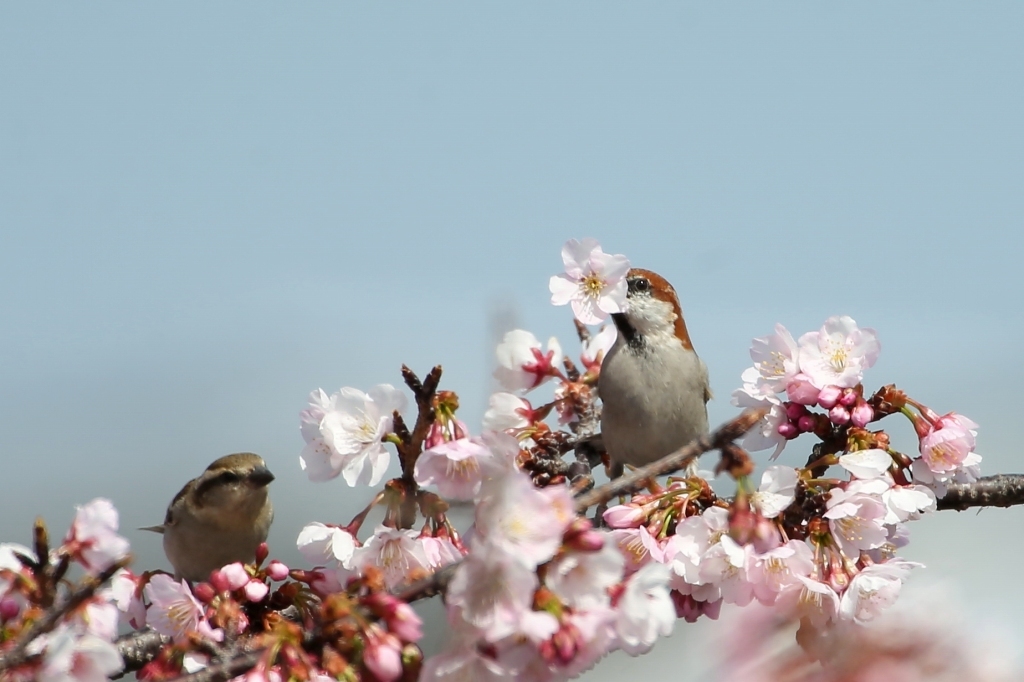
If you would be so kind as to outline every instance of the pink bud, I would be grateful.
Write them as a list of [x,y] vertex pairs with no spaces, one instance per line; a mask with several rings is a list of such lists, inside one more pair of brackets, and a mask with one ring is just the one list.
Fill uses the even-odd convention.
[[850,421],[850,414],[848,410],[841,405],[837,404],[829,411],[829,418],[834,424],[843,425]]
[[210,573],[209,584],[218,592],[225,592],[230,591],[229,581],[223,573],[221,569],[216,569]]
[[401,677],[403,668],[401,658],[401,652],[399,644],[395,638],[384,635],[371,637],[363,653],[363,662],[367,669],[381,682],[393,682]]
[[[204,582],[200,582],[193,587],[193,595],[200,601],[207,604],[213,601],[213,600],[216,595],[216,590],[210,583]],[[220,591],[227,591],[226,589]]]
[[20,612],[20,606],[17,600],[9,596],[0,600],[0,620],[5,622],[16,618]]
[[603,518],[608,527],[615,529],[621,529],[636,528],[643,524],[646,518],[646,515],[641,507],[630,505],[617,505],[607,509],[603,514]]
[[408,603],[398,602],[393,611],[386,619],[389,631],[404,642],[415,642],[422,638],[422,621]]
[[221,580],[227,588],[223,588],[215,582],[214,586],[223,591],[224,589],[231,591],[239,589],[246,585],[249,581],[250,577],[242,563],[236,562],[223,567],[219,571]]
[[565,538],[564,543],[568,548],[583,552],[596,552],[603,548],[604,544],[604,537],[596,531],[592,530],[588,530]]
[[815,430],[816,420],[814,416],[808,414],[799,418],[797,425],[801,432],[811,432]]
[[267,567],[267,574],[272,580],[279,581],[287,580],[289,573],[289,568],[281,562],[277,560],[273,560]]
[[842,389],[834,385],[825,386],[820,392],[817,401],[820,406],[826,409],[831,409],[839,400],[842,394]]
[[255,562],[257,566],[261,565],[265,561],[269,554],[269,547],[266,542],[262,542],[257,546],[255,554]]
[[859,399],[858,393],[851,388],[845,388],[838,402],[845,407],[850,407],[856,404]]
[[791,421],[796,421],[808,414],[807,408],[803,405],[791,402],[787,402],[785,405],[787,416]]
[[798,374],[790,380],[786,388],[789,399],[793,402],[803,405],[813,405],[817,403],[820,390],[814,386],[806,375],[802,374]]
[[264,582],[256,580],[252,580],[246,584],[244,589],[247,600],[251,602],[259,602],[268,594],[269,588]]
[[874,419],[874,412],[872,407],[865,402],[860,402],[853,408],[851,415],[851,421],[855,426],[863,428]]
[[777,432],[787,439],[793,439],[800,435],[800,432],[797,426],[789,422],[780,424],[777,428]]
[[435,420],[428,429],[428,432],[423,445],[424,449],[430,449],[447,442],[447,435],[440,421]]

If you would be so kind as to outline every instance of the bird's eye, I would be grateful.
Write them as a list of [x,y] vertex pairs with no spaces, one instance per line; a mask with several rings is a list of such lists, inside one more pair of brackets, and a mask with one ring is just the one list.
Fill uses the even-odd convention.
[[225,483],[237,482],[240,477],[235,471],[227,470],[220,473],[217,478],[222,482]]
[[634,291],[641,292],[647,292],[650,288],[650,283],[648,279],[644,278],[638,278],[632,281]]

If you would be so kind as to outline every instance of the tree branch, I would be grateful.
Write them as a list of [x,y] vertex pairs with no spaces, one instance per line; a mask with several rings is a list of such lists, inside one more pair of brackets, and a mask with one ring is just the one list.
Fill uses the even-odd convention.
[[118,679],[130,673],[138,670],[148,663],[155,659],[162,647],[173,640],[151,629],[146,629],[129,633],[117,639],[115,644],[124,662],[124,667],[121,672],[109,679]]
[[962,511],[972,507],[1007,507],[1024,504],[1024,474],[999,474],[980,478],[973,483],[949,484],[946,494],[937,500],[937,509]]
[[172,682],[225,682],[250,671],[258,664],[265,650],[259,649],[235,655],[222,663],[208,667],[191,674],[175,678]]
[[762,408],[753,408],[747,410],[732,420],[722,425],[713,433],[702,436],[676,451],[654,462],[615,479],[576,498],[576,510],[579,514],[594,505],[609,501],[616,496],[639,488],[645,480],[674,472],[684,468],[703,453],[720,448],[730,443],[744,434],[766,415],[767,410]]

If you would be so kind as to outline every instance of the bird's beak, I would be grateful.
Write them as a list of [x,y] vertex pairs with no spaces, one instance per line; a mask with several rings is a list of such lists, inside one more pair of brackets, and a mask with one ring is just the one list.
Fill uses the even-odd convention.
[[264,466],[260,466],[253,469],[249,475],[248,479],[259,486],[265,486],[275,480],[275,476]]

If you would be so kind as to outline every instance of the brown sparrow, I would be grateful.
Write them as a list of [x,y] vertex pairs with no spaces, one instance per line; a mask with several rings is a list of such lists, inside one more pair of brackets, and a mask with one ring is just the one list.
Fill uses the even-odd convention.
[[163,524],[141,529],[162,533],[165,554],[174,568],[176,577],[194,581],[207,580],[212,571],[230,563],[253,561],[258,544],[265,542],[273,517],[273,509],[268,492],[268,484],[275,479],[261,457],[252,453],[238,453],[225,456],[213,462],[200,476],[189,481],[171,501]]
[[622,464],[642,466],[673,452],[708,431],[707,402],[711,397],[707,367],[694,351],[675,291],[665,279],[651,271],[634,268],[627,275],[627,302],[624,312],[612,314],[619,336],[603,361],[599,377],[599,394],[602,401],[602,442],[613,463],[613,475],[621,474]]

